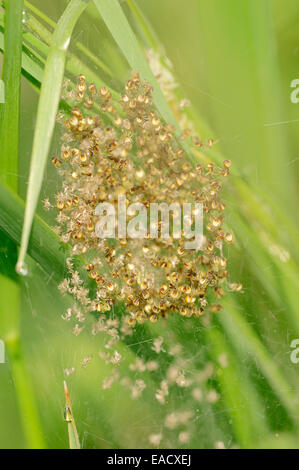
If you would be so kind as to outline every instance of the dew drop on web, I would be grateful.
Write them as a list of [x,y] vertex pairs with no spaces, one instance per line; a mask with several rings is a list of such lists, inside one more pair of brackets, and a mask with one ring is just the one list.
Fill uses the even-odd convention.
[[25,25],[28,23],[29,19],[29,15],[27,11],[25,10],[23,10],[22,13],[22,24]]

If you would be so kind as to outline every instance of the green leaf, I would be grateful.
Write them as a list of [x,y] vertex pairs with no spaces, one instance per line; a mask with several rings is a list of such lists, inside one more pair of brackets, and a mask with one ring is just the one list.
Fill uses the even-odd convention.
[[42,85],[37,114],[37,119],[34,138],[26,203],[26,207],[20,252],[17,265],[17,271],[23,275],[26,271],[24,261],[28,245],[34,214],[37,204],[41,188],[47,158],[55,123],[58,106],[60,98],[60,92],[63,79],[67,51],[74,26],[88,4],[82,0],[72,0],[67,7],[60,19],[55,30],[44,70]]

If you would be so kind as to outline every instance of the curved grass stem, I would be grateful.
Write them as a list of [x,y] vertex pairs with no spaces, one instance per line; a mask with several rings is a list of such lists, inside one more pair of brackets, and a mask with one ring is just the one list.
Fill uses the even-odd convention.
[[51,140],[55,124],[56,117],[60,96],[60,92],[64,74],[66,56],[72,32],[78,19],[83,12],[87,5],[87,2],[82,0],[72,0],[68,5],[61,17],[54,32],[48,56],[46,61],[43,78],[37,114],[37,118],[31,160],[29,182],[27,194],[25,215],[22,236],[21,246],[18,261],[16,268],[20,274],[26,274],[26,269],[24,266],[24,262],[29,240],[33,219],[39,196]]

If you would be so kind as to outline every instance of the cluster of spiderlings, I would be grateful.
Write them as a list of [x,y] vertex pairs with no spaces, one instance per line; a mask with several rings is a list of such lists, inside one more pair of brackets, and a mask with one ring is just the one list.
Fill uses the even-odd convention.
[[[79,75],[77,87],[71,91],[71,97],[76,101],[71,118],[63,122],[66,128],[60,157],[52,157],[53,164],[58,168],[63,181],[62,189],[56,196],[58,231],[63,242],[72,244],[73,255],[83,255],[87,262],[85,269],[96,286],[96,293],[93,297],[80,279],[74,279],[74,272],[70,266],[71,280],[66,280],[63,289],[74,294],[78,302],[84,305],[84,311],[108,312],[116,302],[121,301],[126,305],[128,325],[133,326],[148,319],[154,323],[161,317],[176,313],[186,317],[200,317],[208,308],[215,313],[222,308],[217,302],[224,294],[225,288],[232,290],[241,290],[241,285],[228,283],[227,263],[222,251],[223,243],[232,243],[234,237],[223,229],[225,204],[220,200],[222,180],[229,175],[230,160],[226,160],[221,168],[213,163],[194,167],[186,160],[186,156],[174,134],[174,127],[162,122],[152,103],[152,87],[140,80],[137,73],[127,83],[119,104],[113,105],[110,92],[104,87],[98,90],[94,84],[87,84],[84,76]],[[204,215],[204,243],[200,251],[185,249],[185,239],[171,237],[167,239],[159,237],[152,239],[149,232],[143,239],[99,239],[94,229],[99,217],[95,215],[95,208],[101,201],[117,205],[120,194],[126,195],[127,205],[138,202],[148,207],[150,203],[202,203]],[[95,105],[101,110],[101,117],[88,111]],[[128,212],[128,221],[137,214]],[[158,222],[158,235],[162,229],[161,222]],[[195,137],[195,145],[202,145]],[[190,223],[194,222],[194,214]]]

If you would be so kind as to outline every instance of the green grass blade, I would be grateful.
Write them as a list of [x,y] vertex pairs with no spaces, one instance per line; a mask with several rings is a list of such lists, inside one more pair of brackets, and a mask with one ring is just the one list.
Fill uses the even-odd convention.
[[[32,228],[32,232],[28,248],[28,253],[43,270],[53,276],[56,281],[61,281],[65,271],[65,256],[69,256],[71,252],[70,246],[66,245],[62,246],[59,237],[39,216],[35,215]],[[4,233],[17,244],[20,244],[22,233],[22,221],[24,217],[25,207],[24,201],[6,186],[0,183],[0,226]]]
[[23,2],[19,0],[12,0],[6,5],[4,42],[5,42],[5,51],[3,63],[2,78],[4,85],[4,103],[0,104],[0,122],[1,150],[0,164],[1,180],[17,191],[18,150],[19,144],[19,119],[20,97],[20,78],[21,62],[22,40],[22,14]]
[[295,423],[299,412],[299,405],[297,396],[295,391],[285,378],[279,367],[272,358],[266,348],[261,342],[253,329],[250,325],[242,316],[237,306],[235,306],[233,301],[224,299],[223,303],[226,309],[219,316],[219,320],[227,334],[231,342],[235,347],[241,356],[250,354],[268,381]]
[[[4,58],[2,78],[5,87],[4,101],[0,106],[0,135],[1,147],[0,170],[0,180],[8,185],[17,193],[18,187],[19,124],[20,108],[20,92],[22,49],[22,22],[23,0],[11,0],[5,4],[5,23],[3,47],[4,51]],[[43,448],[45,444],[41,431],[41,427],[32,385],[23,356],[20,338],[20,286],[17,279],[0,274],[0,335],[5,341],[18,402],[21,420],[27,445],[31,448]],[[11,240],[1,239],[1,267],[14,264],[17,256],[17,247]]]
[[[118,1],[118,0],[112,2],[108,0],[93,0],[101,16],[113,37],[126,58],[133,71],[140,73],[142,79],[148,81],[153,87],[153,101],[162,118],[168,123],[173,125],[176,129],[175,133],[178,138],[181,132],[180,127],[147,61],[143,51]],[[189,146],[184,140],[179,143],[185,151],[188,158],[192,164],[196,164],[196,159],[190,150]]]
[[[100,58],[96,56],[86,47],[80,42],[76,40],[75,44],[76,48],[82,52],[98,67],[111,76],[112,74],[110,69]],[[27,9],[35,15],[46,24],[50,27],[54,29],[57,24],[50,18],[40,10],[29,2],[25,0],[24,4]]]
[[5,100],[5,85],[3,80],[1,78],[0,83],[0,103],[3,104]]
[[299,316],[297,311],[299,283],[297,273],[297,268],[296,264],[292,258],[286,261],[282,261],[277,255],[273,256],[268,248],[275,247],[275,240],[272,239],[265,229],[259,228],[255,222],[255,232],[249,229],[247,220],[243,220],[237,213],[232,215],[234,223],[235,231],[237,239],[240,240],[240,245],[244,247],[239,253],[241,257],[242,250],[248,258],[248,266],[251,270],[251,275],[253,274],[255,279],[257,279],[267,292],[271,300],[278,308],[282,308],[282,302],[285,302],[288,306],[286,313],[290,323],[293,327],[294,334],[299,334]]
[[[10,335],[5,341],[10,360],[12,374],[17,395],[23,429],[26,438],[27,446],[31,449],[41,449],[45,448],[45,443],[35,399],[35,393],[29,376],[24,358],[19,336]],[[6,283],[2,284],[1,293],[1,305],[6,296],[2,296],[2,289],[4,290],[7,297],[13,295],[8,293],[7,277],[6,279]],[[17,304],[15,308],[20,308]],[[13,302],[17,302],[15,298]],[[9,300],[11,303],[11,296]]]
[[[26,25],[28,30],[24,36],[24,42],[41,55],[48,56],[48,49],[53,41],[52,37],[53,35],[40,21],[31,14],[29,14],[27,23]],[[107,85],[97,73],[96,73],[79,58],[78,55],[72,52],[68,52],[68,60],[65,66],[65,73],[71,78],[76,77],[79,73],[83,73],[88,81],[94,83],[99,87]],[[98,58],[89,53],[83,44],[75,42],[77,49],[84,53],[93,63],[94,67],[100,67],[107,72],[104,65],[102,66]],[[45,15],[40,13],[34,6],[33,10],[35,14],[39,13],[38,16],[50,26],[55,26],[55,23]],[[115,98],[116,94],[113,87],[109,86],[113,98]]]
[[66,401],[65,404],[65,421],[66,419],[68,425],[69,443],[70,449],[79,449],[81,448],[78,434],[76,426],[70,398],[66,381],[64,381],[64,392]]
[[[32,84],[36,87],[36,83],[40,84],[42,80],[42,69],[40,64],[36,59],[32,53],[27,48],[23,47],[22,56],[22,72],[30,82]],[[4,26],[4,22],[2,22],[2,16],[0,13],[0,52],[3,53],[4,51],[4,34],[1,28]],[[4,102],[5,86],[3,81],[1,79],[2,87],[2,92],[3,98],[0,97],[0,104]]]
[[148,81],[153,87],[153,98],[156,106],[164,120],[178,128],[178,124],[154,76],[148,64],[145,56],[134,33],[131,28],[125,15],[118,1],[102,0],[94,0],[94,2],[113,37],[125,56],[131,68],[135,71],[140,73],[143,79]]
[[[206,335],[212,347],[212,352],[214,357],[214,361],[218,366],[218,381],[220,385],[224,402],[227,413],[231,418],[232,424],[236,437],[237,442],[241,444],[242,448],[252,448],[261,437],[269,432],[268,426],[265,421],[264,411],[261,401],[252,384],[240,366],[224,335],[218,327],[207,329]],[[224,353],[227,363],[224,367],[220,367],[219,363],[219,359]]]
[[45,66],[41,91],[37,114],[37,119],[34,138],[32,154],[28,189],[27,193],[26,206],[21,246],[17,266],[17,271],[22,274],[26,273],[24,262],[29,240],[32,223],[40,192],[47,158],[55,123],[58,106],[60,98],[60,92],[63,79],[66,55],[73,29],[77,21],[88,4],[82,0],[72,0],[61,17],[54,32],[50,49]]
[[132,15],[135,19],[137,24],[148,47],[150,47],[156,50],[158,43],[158,39],[155,33],[152,29],[151,26],[143,14],[141,10],[134,0],[126,0],[126,3]]

